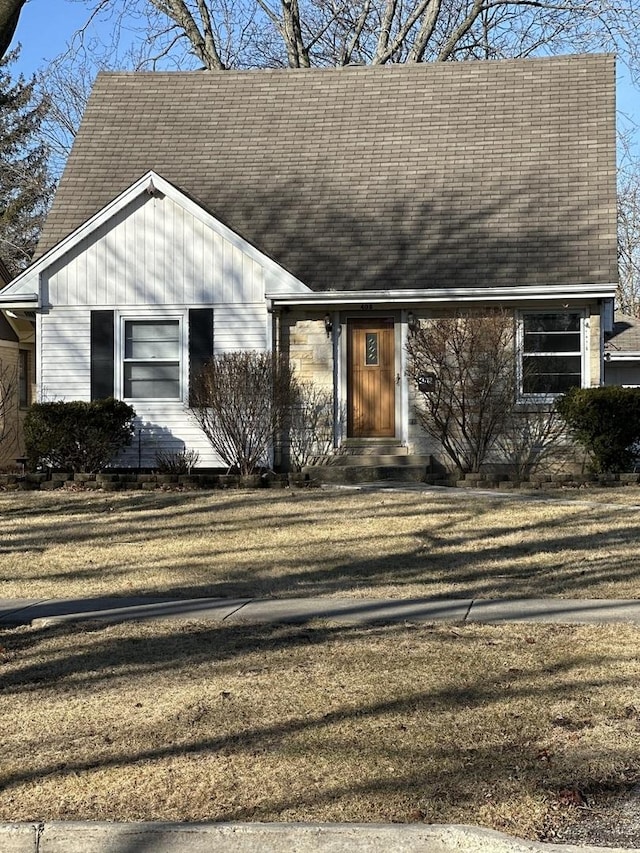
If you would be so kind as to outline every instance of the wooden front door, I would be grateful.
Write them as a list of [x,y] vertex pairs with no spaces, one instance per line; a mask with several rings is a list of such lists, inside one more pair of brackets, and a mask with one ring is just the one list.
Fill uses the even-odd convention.
[[373,318],[369,320],[357,319],[348,322],[348,437],[393,437],[395,433],[395,336],[393,319]]

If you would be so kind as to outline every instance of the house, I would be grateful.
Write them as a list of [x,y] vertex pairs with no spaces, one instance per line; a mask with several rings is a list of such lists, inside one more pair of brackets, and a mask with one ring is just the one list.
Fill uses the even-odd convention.
[[604,384],[611,385],[621,385],[625,387],[640,387],[640,319],[616,312],[613,325],[605,335],[604,354]]
[[[20,316],[10,311],[0,311],[0,468],[13,468],[24,453],[24,446],[22,434],[22,422],[33,395],[33,381],[34,324],[26,315]],[[0,258],[0,305],[2,302],[3,290],[12,278],[4,262]]]
[[104,73],[99,75],[43,233],[35,262],[0,295],[0,307],[36,312],[38,393],[49,399],[88,399],[113,395],[132,403],[138,415],[138,435],[122,464],[149,466],[159,449],[197,449],[202,467],[220,466],[188,408],[190,374],[212,354],[244,348],[287,352],[299,375],[333,392],[334,444],[378,442],[439,454],[419,429],[414,413],[415,390],[406,378],[405,340],[415,322],[461,310],[499,305],[513,312],[519,331],[519,359],[528,361],[523,400],[544,402],[574,384],[597,386],[603,383],[603,329],[613,303],[617,278],[616,224],[615,65],[611,55],[578,55],[558,58],[325,69],[167,73]]

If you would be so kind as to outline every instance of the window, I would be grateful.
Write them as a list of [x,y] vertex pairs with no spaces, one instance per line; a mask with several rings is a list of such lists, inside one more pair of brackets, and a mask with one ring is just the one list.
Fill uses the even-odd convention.
[[123,395],[124,399],[181,399],[181,340],[180,323],[179,319],[153,320],[128,320],[124,319]]
[[365,364],[368,366],[378,366],[378,333],[365,333]]
[[564,393],[571,388],[582,386],[582,314],[576,310],[564,312],[529,312],[522,314],[521,377],[522,392],[526,395],[554,395]]
[[19,405],[22,409],[30,406],[30,396],[31,387],[29,371],[29,351],[21,349],[19,351],[18,374],[18,383]]

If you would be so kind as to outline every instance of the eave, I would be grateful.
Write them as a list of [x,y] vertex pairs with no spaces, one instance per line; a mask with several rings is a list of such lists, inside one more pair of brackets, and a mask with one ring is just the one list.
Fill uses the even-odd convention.
[[0,294],[0,309],[5,311],[10,310],[27,310],[32,311],[38,307],[38,303],[39,297],[37,293],[22,293],[15,296]]
[[297,293],[267,293],[267,298],[271,303],[272,308],[302,306],[380,306],[440,303],[490,303],[551,301],[556,302],[574,302],[582,300],[613,299],[616,293],[616,283],[599,284],[581,284],[559,287],[555,285],[508,287],[496,287],[445,289],[380,290],[336,291]]

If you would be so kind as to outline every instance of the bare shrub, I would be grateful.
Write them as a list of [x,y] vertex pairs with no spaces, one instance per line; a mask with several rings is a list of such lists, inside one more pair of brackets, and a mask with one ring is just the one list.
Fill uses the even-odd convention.
[[512,314],[500,309],[483,314],[459,313],[451,317],[430,319],[410,336],[407,343],[409,377],[417,387],[419,398],[416,408],[417,416],[423,429],[441,444],[445,452],[461,473],[478,472],[496,441],[511,421],[517,395],[517,382],[515,352],[515,322]]
[[242,475],[251,474],[262,468],[270,467],[272,449],[277,435],[288,427],[294,402],[297,398],[297,384],[292,371],[285,357],[257,351],[224,352],[208,362],[194,382],[191,397],[193,415],[213,448],[224,463]]
[[298,471],[307,465],[312,464],[322,457],[330,453],[333,447],[333,394],[329,391],[318,387],[311,382],[302,382],[297,385],[295,399],[292,408],[289,429],[289,455],[291,467]]
[[197,450],[191,449],[183,449],[179,451],[158,451],[155,456],[156,467],[160,473],[175,474],[190,474],[192,470],[198,463],[200,456]]
[[565,448],[566,442],[566,432],[562,421],[555,407],[547,408],[523,407],[517,406],[512,412],[502,431],[496,438],[496,446],[499,450],[512,475],[519,480],[526,480],[545,462],[558,453],[559,447]]

